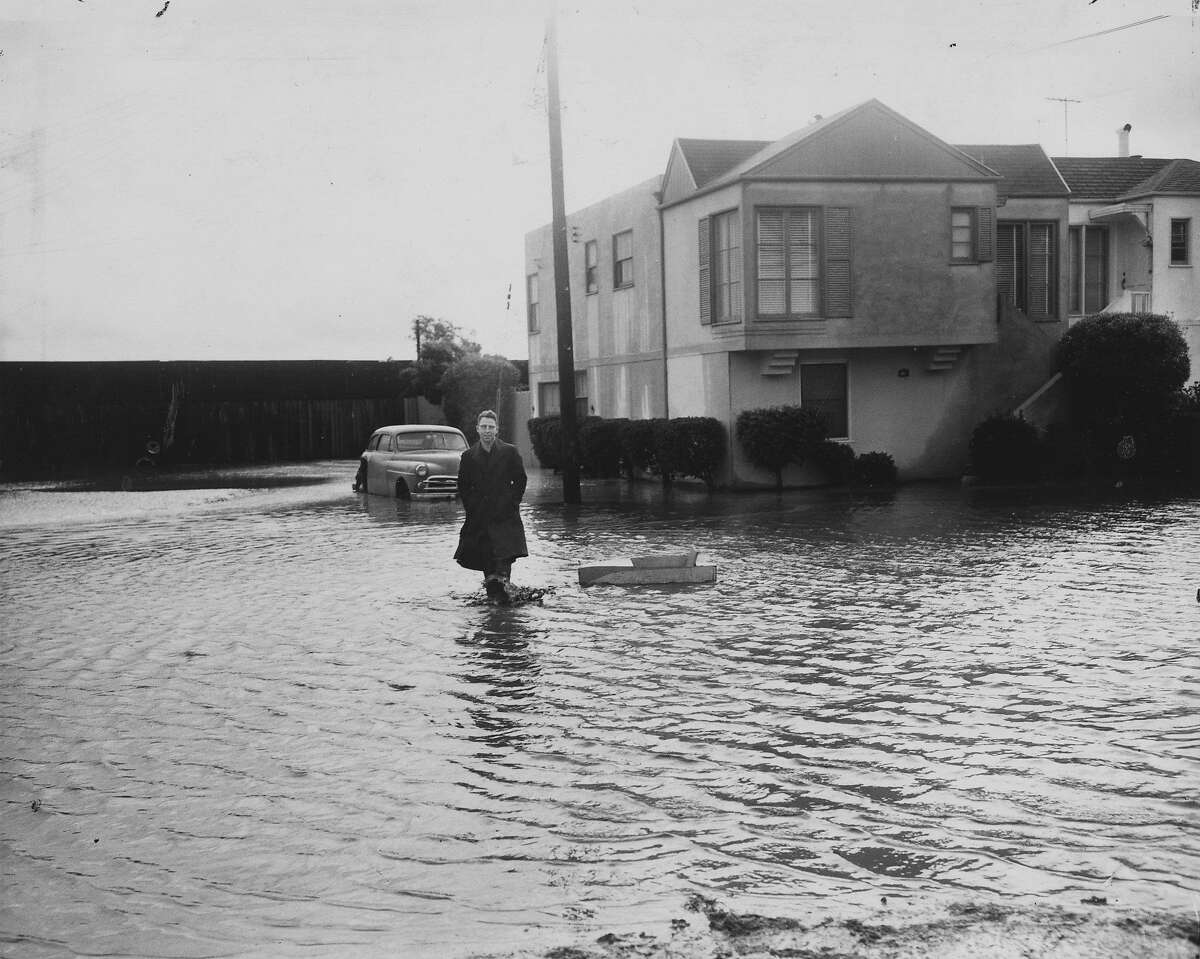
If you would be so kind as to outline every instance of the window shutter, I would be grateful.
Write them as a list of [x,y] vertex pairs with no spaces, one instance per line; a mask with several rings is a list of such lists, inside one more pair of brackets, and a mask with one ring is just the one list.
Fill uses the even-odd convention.
[[1054,312],[1054,281],[1056,274],[1054,265],[1053,228],[1051,224],[1035,224],[1030,224],[1029,263],[1029,285],[1028,290],[1029,304],[1028,315],[1032,318],[1043,319],[1052,316]]
[[979,207],[976,212],[976,259],[981,262],[994,260],[994,210],[990,207]]
[[826,316],[839,317],[852,316],[851,288],[852,284],[851,267],[852,226],[850,208],[831,207],[824,210],[824,241],[825,251],[824,262],[825,268],[824,311]]
[[699,222],[699,285],[700,323],[705,326],[712,323],[712,299],[710,251],[711,234],[709,217],[702,217]]

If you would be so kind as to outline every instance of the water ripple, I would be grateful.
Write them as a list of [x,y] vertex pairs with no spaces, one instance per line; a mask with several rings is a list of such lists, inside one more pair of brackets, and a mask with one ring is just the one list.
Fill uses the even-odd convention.
[[[96,494],[53,494],[85,517],[51,524],[45,504],[11,496],[0,507],[3,803],[0,825],[12,895],[0,929],[13,955],[322,954],[448,956],[558,932],[666,916],[696,890],[743,902],[942,890],[1074,899],[1098,891],[1136,905],[1190,904],[1200,892],[1200,720],[1196,720],[1200,502],[1004,502],[968,499],[958,490],[914,489],[887,496],[627,494],[577,510],[534,492],[525,514],[534,556],[517,566],[520,581],[554,588],[544,604],[507,609],[478,605],[475,576],[450,564],[460,508],[350,497],[339,472],[335,486],[150,501],[141,513]],[[720,569],[711,587],[578,588],[573,569],[593,559],[693,546]]]

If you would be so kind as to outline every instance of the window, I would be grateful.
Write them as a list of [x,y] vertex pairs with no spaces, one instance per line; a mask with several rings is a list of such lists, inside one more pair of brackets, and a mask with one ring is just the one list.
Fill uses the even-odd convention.
[[1031,319],[1051,319],[1057,315],[1056,289],[1058,273],[1057,265],[1055,224],[1051,222],[1005,222],[997,226],[996,276],[998,293],[1013,306],[1024,311]]
[[991,260],[993,256],[993,229],[994,217],[992,207],[957,207],[951,209],[951,263],[977,263]]
[[818,213],[815,208],[794,208],[790,209],[766,209],[758,211],[757,223],[758,312],[762,316],[787,316],[819,313],[818,300],[820,289],[819,248],[816,232]]
[[[538,416],[555,416],[561,414],[561,397],[558,381],[540,383],[538,387]],[[575,372],[575,403],[576,417],[580,420],[588,415],[590,410],[587,392],[587,370]]]
[[800,408],[817,413],[825,422],[830,439],[845,439],[849,437],[848,416],[847,365],[843,363],[824,363],[820,364],[800,364]]
[[626,231],[613,236],[614,273],[613,278],[614,289],[632,286],[634,281],[633,272],[633,254],[632,231]]
[[972,211],[968,209],[953,209],[951,219],[951,260],[959,262],[974,262],[974,220]]
[[405,451],[430,450],[440,448],[433,433],[401,433],[394,436],[394,450],[398,452]]
[[598,245],[596,240],[585,242],[585,288],[587,294],[593,294],[598,292]]
[[712,217],[713,231],[713,318],[715,322],[739,321],[743,315],[742,302],[741,222],[739,211],[735,210]]
[[526,288],[527,312],[528,329],[530,333],[537,333],[540,327],[539,323],[538,274],[527,275]]
[[701,324],[740,322],[744,315],[743,298],[741,240],[741,219],[739,210],[733,210],[700,219],[699,226]]
[[755,250],[757,315],[760,319],[780,319],[798,317],[851,315],[851,209],[838,207],[764,207],[756,210]]
[[1190,219],[1172,219],[1170,223],[1170,266],[1190,266]]
[[1108,301],[1108,228],[1093,226],[1069,227],[1069,314],[1074,315],[1093,314],[1103,309]]

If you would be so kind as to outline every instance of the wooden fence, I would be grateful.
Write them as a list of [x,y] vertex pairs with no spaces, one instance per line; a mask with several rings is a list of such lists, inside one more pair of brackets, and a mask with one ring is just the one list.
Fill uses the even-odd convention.
[[372,430],[382,425],[407,422],[416,404],[399,396],[398,376],[409,361],[244,361],[216,362],[182,361],[174,362],[62,363],[0,363],[0,475],[8,480],[61,476],[79,476],[132,469],[150,442],[159,445],[159,465],[216,465],[357,457]]

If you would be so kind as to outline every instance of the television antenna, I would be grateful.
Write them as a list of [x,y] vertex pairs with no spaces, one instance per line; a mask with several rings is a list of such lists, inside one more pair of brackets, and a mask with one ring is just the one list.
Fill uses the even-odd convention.
[[1045,97],[1047,101],[1062,102],[1064,114],[1064,155],[1069,156],[1068,115],[1069,104],[1082,102],[1081,100],[1061,97]]

